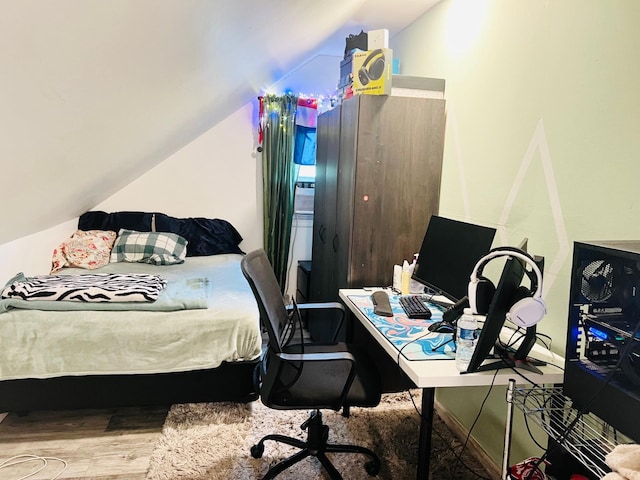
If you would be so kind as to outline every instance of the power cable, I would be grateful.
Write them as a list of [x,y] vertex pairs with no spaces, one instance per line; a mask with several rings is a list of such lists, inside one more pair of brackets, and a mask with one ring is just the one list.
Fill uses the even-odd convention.
[[57,457],[41,456],[29,454],[21,454],[9,458],[0,463],[0,469],[7,468],[16,465],[28,462],[41,462],[42,464],[34,471],[15,480],[25,480],[45,470],[49,464],[49,461],[54,461],[62,463],[62,470],[48,480],[57,480],[66,470],[68,465],[66,461]]

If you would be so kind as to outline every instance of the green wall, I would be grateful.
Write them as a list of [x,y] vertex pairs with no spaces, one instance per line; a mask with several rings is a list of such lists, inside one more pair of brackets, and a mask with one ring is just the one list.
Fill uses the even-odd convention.
[[[544,294],[549,312],[537,328],[553,338],[552,351],[564,355],[573,242],[604,239],[640,239],[638,188],[640,181],[640,93],[640,27],[640,1],[630,0],[444,0],[390,41],[396,58],[400,58],[401,74],[446,79],[447,123],[440,211],[442,215],[498,227],[495,245],[516,245],[524,236],[529,238],[529,252],[545,256]],[[473,434],[499,465],[502,455],[505,409],[504,388],[495,388]],[[462,394],[458,391],[438,391],[438,399],[469,427],[487,390],[476,388]],[[541,452],[531,443],[519,417],[514,436],[513,462]]]

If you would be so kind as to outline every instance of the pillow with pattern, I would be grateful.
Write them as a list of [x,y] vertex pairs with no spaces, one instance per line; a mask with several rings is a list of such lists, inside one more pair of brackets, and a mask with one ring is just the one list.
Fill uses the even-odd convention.
[[186,256],[187,241],[182,237],[176,234],[171,233],[151,232],[143,232],[121,229],[111,252],[110,262],[136,262],[147,263],[155,265],[162,265],[179,264],[183,263]]
[[65,267],[74,267],[90,269],[95,269],[103,266],[109,263],[111,251],[113,245],[116,238],[116,232],[112,231],[92,230],[86,231],[78,230],[68,239],[55,248],[53,252],[51,274]]

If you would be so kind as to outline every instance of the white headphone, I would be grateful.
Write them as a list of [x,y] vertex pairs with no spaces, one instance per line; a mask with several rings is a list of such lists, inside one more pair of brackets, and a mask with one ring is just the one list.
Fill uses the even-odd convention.
[[538,323],[546,313],[546,306],[542,296],[542,274],[538,266],[530,255],[519,249],[512,247],[499,247],[491,251],[477,262],[471,274],[468,289],[468,295],[470,307],[474,313],[486,314],[496,289],[491,281],[481,275],[485,265],[495,258],[506,256],[517,258],[530,266],[535,275],[536,280],[531,282],[535,289],[532,297],[530,290],[523,287],[519,287],[519,296],[506,315],[506,319],[520,327],[529,327]]

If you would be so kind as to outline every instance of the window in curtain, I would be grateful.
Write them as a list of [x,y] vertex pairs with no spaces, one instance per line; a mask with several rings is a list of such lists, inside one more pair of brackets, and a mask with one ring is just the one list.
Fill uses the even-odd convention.
[[315,165],[317,116],[318,108],[318,100],[311,98],[299,98],[296,113],[296,131],[294,153],[294,162],[299,165]]

